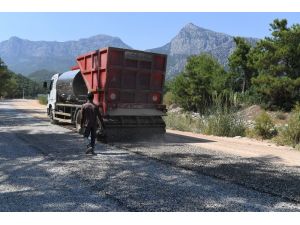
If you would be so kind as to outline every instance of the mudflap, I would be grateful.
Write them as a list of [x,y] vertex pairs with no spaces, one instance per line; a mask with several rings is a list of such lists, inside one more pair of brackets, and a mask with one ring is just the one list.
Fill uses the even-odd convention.
[[101,142],[107,143],[120,142],[146,141],[163,139],[166,131],[165,127],[165,123],[162,118],[157,116],[153,117],[127,117],[109,118],[108,120],[104,120],[105,122],[105,129],[98,132],[97,135],[97,140]]
[[100,129],[98,129],[96,135],[97,133],[97,141],[104,143],[108,143],[107,142],[106,130]]

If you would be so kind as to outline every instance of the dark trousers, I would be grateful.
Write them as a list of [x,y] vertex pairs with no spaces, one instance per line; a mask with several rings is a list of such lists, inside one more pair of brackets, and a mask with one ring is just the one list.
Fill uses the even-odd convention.
[[91,134],[91,142],[90,144],[93,149],[95,146],[96,132],[97,128],[95,127],[85,127],[84,136],[86,138],[88,138]]

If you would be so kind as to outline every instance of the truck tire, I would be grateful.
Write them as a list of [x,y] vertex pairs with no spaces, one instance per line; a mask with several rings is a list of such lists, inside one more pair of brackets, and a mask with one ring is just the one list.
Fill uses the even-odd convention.
[[58,124],[58,120],[55,120],[54,117],[54,111],[51,107],[50,109],[50,116],[49,114],[50,119],[50,123],[53,124]]
[[81,122],[81,116],[82,118],[81,110],[78,110],[76,114],[75,124],[76,130],[78,133],[82,133]]

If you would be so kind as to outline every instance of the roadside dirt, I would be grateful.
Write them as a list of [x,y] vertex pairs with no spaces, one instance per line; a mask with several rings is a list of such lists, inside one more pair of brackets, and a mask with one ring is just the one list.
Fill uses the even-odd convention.
[[[230,138],[226,137],[220,137],[208,135],[198,134],[173,130],[167,130],[167,134],[175,134],[187,137],[197,138],[199,141],[191,143],[185,143],[187,144],[196,146],[201,147],[205,149],[217,151],[242,157],[260,157],[269,158],[274,163],[279,163],[283,164],[287,166],[300,166],[300,152],[290,147],[284,146],[276,146],[275,144],[268,141],[262,141],[241,137]],[[39,118],[47,118],[46,111],[46,106],[39,103],[38,100],[25,100],[22,99],[14,101],[14,106],[18,109],[24,110],[28,112],[33,116]],[[182,141],[184,144],[184,138]]]
[[38,100],[24,99],[15,99],[15,100],[11,102],[14,107],[21,110],[31,114],[33,117],[40,118],[47,118],[47,116],[46,112],[47,106],[45,105],[41,105]]
[[187,143],[193,145],[207,149],[235,155],[242,157],[253,157],[257,158],[261,157],[268,158],[273,161],[271,162],[284,164],[287,166],[300,166],[300,152],[290,147],[284,146],[277,146],[273,143],[266,141],[261,141],[253,139],[242,137],[231,138],[225,137],[219,137],[188,132],[177,131],[173,130],[167,130],[167,133],[196,138],[200,141],[196,143]]

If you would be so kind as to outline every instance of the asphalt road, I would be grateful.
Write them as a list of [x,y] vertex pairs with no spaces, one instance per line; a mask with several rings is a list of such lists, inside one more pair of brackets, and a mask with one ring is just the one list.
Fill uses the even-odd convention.
[[107,145],[98,143],[96,149],[97,156],[85,155],[81,136],[64,127],[50,124],[48,119],[35,116],[44,113],[39,110],[27,109],[16,109],[13,103],[19,100],[0,101],[0,211],[300,211],[299,190],[299,168],[274,165],[270,162],[263,159],[257,160],[247,159],[221,153],[216,151],[211,151],[187,144],[186,138],[178,136],[167,135],[164,141],[151,140],[147,142],[135,143],[118,143]]

